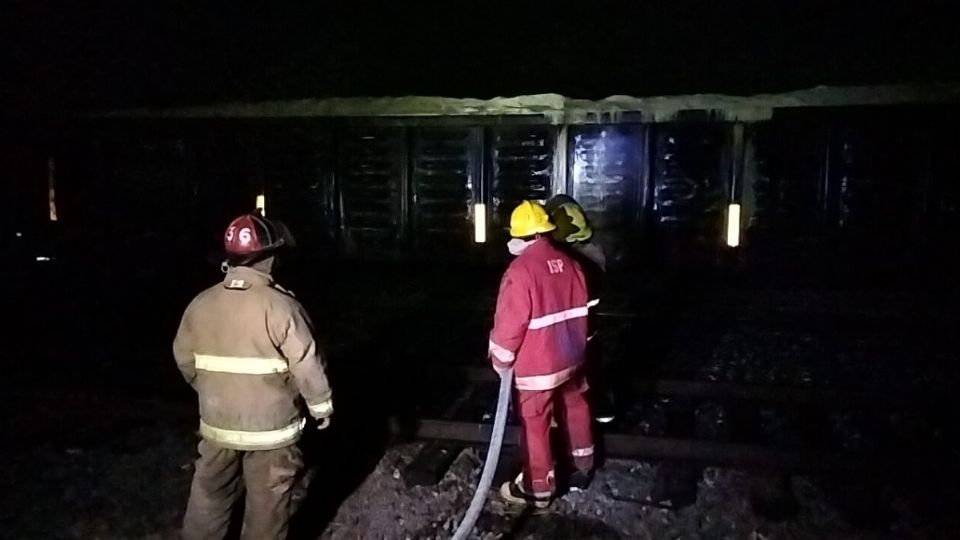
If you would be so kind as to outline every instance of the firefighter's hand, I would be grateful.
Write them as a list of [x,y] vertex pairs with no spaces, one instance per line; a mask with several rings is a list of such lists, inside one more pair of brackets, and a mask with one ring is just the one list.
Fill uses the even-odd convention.
[[320,431],[327,429],[330,425],[331,421],[331,417],[324,417],[326,418],[319,419],[317,425],[317,430]]
[[505,373],[509,372],[511,368],[510,366],[505,366],[493,360],[492,365],[493,368],[502,379]]

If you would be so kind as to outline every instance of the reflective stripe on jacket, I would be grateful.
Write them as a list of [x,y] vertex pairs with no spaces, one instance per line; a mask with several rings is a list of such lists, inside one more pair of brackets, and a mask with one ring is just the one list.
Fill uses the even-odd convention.
[[525,249],[510,265],[503,276],[498,297],[493,330],[490,335],[489,348],[491,358],[498,366],[514,366],[516,387],[521,390],[545,390],[554,388],[570,379],[583,361],[587,338],[588,295],[583,273],[578,263],[553,245],[545,238],[541,238]]
[[186,309],[173,345],[175,360],[184,377],[198,392],[201,421],[200,432],[204,438],[223,447],[241,450],[260,450],[280,448],[297,442],[304,427],[303,411],[320,419],[333,413],[331,390],[316,348],[309,319],[298,301],[275,285],[269,275],[247,267],[230,269],[223,282],[199,294]]

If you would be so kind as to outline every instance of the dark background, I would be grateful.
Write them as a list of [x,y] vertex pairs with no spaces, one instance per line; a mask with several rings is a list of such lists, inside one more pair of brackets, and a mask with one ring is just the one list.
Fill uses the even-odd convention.
[[699,92],[750,93],[788,90],[824,84],[843,85],[955,80],[960,61],[952,2],[839,2],[581,2],[562,7],[555,2],[462,2],[415,6],[405,2],[289,2],[279,3],[99,1],[84,2],[23,0],[3,2],[0,14],[0,96],[3,108],[13,112],[313,97],[412,94],[479,98],[549,92],[584,98],[600,98],[611,94],[650,95]]

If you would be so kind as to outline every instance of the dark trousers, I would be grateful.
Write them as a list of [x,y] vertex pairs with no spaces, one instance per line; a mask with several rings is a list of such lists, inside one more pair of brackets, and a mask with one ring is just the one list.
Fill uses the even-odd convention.
[[[607,362],[607,358],[603,350],[602,336],[596,331],[586,345],[586,360],[584,368],[585,375],[590,385],[590,403],[594,414],[607,414],[613,412],[613,389],[609,372],[612,368]],[[593,328],[597,328],[594,323]]]
[[198,446],[199,454],[183,526],[183,536],[185,540],[223,539],[229,530],[232,511],[239,498],[246,494],[242,537],[256,540],[285,539],[292,511],[291,498],[294,484],[303,468],[302,451],[295,445],[273,450],[241,451],[223,448],[203,439]]

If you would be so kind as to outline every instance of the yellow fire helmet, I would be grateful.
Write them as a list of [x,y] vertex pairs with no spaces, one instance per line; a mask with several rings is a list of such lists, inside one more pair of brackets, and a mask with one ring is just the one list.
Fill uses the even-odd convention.
[[531,201],[523,201],[513,210],[510,220],[510,235],[515,238],[524,238],[552,231],[557,227],[550,220],[544,208],[538,203]]
[[592,237],[592,230],[581,207],[575,203],[568,202],[560,205],[554,210],[551,217],[557,229],[553,237],[558,241],[573,243],[587,241]]

